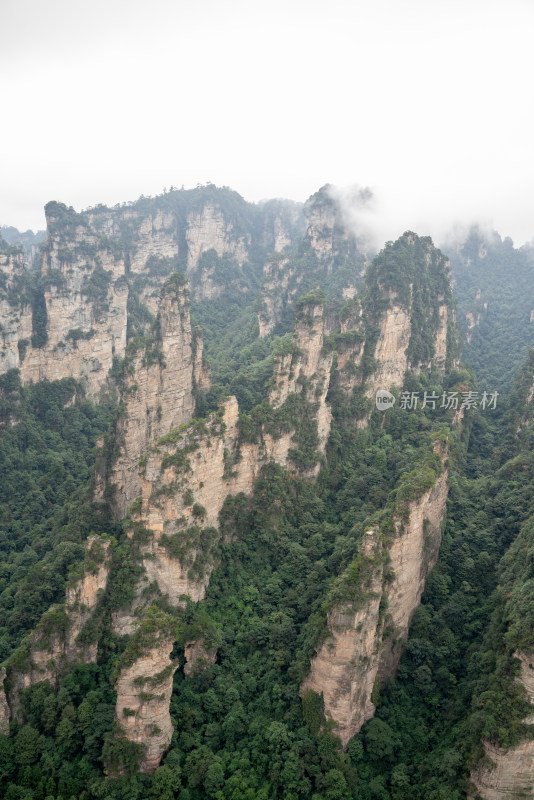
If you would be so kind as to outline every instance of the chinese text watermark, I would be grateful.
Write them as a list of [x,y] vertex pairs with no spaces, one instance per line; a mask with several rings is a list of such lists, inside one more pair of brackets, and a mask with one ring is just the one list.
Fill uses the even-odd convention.
[[[400,394],[399,408],[405,410],[426,409],[434,410],[438,408],[448,410],[475,409],[494,410],[497,404],[498,392],[456,391],[444,391],[440,395],[433,392],[409,392],[405,391]],[[394,406],[396,400],[395,396],[385,389],[380,389],[376,392],[375,401],[377,409],[383,411]]]

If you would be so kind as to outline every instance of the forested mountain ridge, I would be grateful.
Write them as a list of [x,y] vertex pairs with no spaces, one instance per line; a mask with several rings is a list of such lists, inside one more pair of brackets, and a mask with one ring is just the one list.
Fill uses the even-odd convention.
[[[20,323],[43,315],[45,337],[26,347],[33,367],[7,370],[1,379],[2,462],[9,472],[2,508],[3,539],[2,608],[5,697],[1,703],[0,769],[5,797],[66,798],[329,798],[466,797],[470,771],[476,784],[481,742],[511,751],[524,734],[525,700],[515,691],[513,647],[528,655],[529,643],[520,631],[502,656],[502,620],[515,625],[517,606],[498,612],[497,574],[517,583],[506,548],[523,546],[517,534],[528,515],[531,377],[527,366],[506,409],[480,410],[461,400],[477,390],[474,374],[458,367],[459,347],[448,261],[428,240],[407,232],[365,267],[357,240],[344,233],[340,209],[323,189],[303,209],[278,202],[253,211],[234,193],[209,187],[115,209],[95,209],[80,216],[58,204],[48,205],[49,235],[40,266],[29,271],[16,251],[4,247],[6,314],[14,322],[3,352],[14,354]],[[374,405],[376,389],[389,389],[396,403],[384,411]],[[72,321],[81,321],[80,333],[59,348]],[[61,381],[30,383],[36,375],[66,373]],[[70,474],[78,448],[84,459],[80,475]],[[448,486],[449,512],[439,555]],[[492,778],[478,781],[482,797]]]
[[442,248],[451,260],[455,291],[458,302],[459,321],[463,342],[463,358],[476,372],[479,382],[503,393],[509,393],[527,356],[529,348],[534,342],[534,295],[532,288],[534,269],[534,250],[531,244],[516,249],[509,237],[502,239],[496,231],[486,231],[474,225],[461,241],[445,243]]
[[[2,310],[5,321],[0,352],[0,371],[18,367],[23,382],[70,377],[82,380],[89,395],[96,393],[108,374],[113,356],[122,358],[128,337],[144,329],[155,315],[159,287],[173,271],[183,272],[189,280],[197,321],[219,328],[210,339],[211,346],[231,320],[246,318],[246,325],[259,325],[263,336],[279,326],[284,334],[292,326],[292,299],[312,288],[325,287],[330,296],[361,282],[363,261],[351,232],[342,224],[340,211],[325,189],[311,199],[305,209],[288,201],[269,201],[259,205],[249,204],[233,191],[209,186],[191,190],[176,191],[113,209],[98,207],[80,214],[55,201],[46,205],[47,239],[31,265],[15,278],[7,271],[3,278],[5,296]],[[273,264],[287,263],[290,256],[292,265],[281,284],[273,285]],[[269,300],[273,287],[277,296],[274,304]]]

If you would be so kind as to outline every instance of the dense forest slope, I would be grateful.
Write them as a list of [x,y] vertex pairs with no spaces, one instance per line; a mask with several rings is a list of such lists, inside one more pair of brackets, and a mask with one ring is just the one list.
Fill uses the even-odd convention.
[[529,349],[534,343],[534,294],[532,286],[532,276],[534,268],[534,250],[531,244],[515,249],[510,238],[502,239],[495,231],[489,232],[473,226],[462,241],[448,242],[442,249],[450,257],[454,280],[455,293],[458,301],[458,314],[463,343],[463,359],[475,370],[479,383],[490,390],[509,394],[527,357]]
[[[505,403],[480,397],[474,372],[459,366],[460,349],[449,261],[429,240],[407,232],[372,259],[327,186],[302,206],[277,200],[253,206],[229,190],[208,186],[109,209],[101,207],[78,214],[60,203],[47,204],[47,239],[36,256],[6,242],[0,243],[1,358],[0,373],[0,545],[3,551],[0,575],[0,791],[4,797],[43,800],[79,798],[314,798],[504,798],[531,791],[532,753],[529,739],[531,638],[532,356]],[[515,363],[529,346],[519,327],[503,328],[499,354],[511,338]],[[489,351],[483,379],[499,374],[499,364]],[[390,398],[385,407],[374,403],[378,389]]]

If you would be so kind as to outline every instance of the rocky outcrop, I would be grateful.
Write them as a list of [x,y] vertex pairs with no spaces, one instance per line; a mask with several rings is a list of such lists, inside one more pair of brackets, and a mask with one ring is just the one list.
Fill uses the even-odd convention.
[[121,670],[115,686],[117,697],[115,719],[120,733],[130,741],[142,745],[141,771],[147,773],[154,771],[159,764],[163,754],[170,744],[173,732],[169,709],[174,673],[178,666],[178,660],[170,660],[175,637],[172,618],[155,608],[149,610],[140,627],[129,643],[124,655]]
[[20,307],[24,293],[24,279],[26,272],[23,253],[6,247],[6,252],[0,251],[0,373],[4,373],[10,369],[18,368],[21,358],[30,343],[28,339],[24,340],[21,335],[21,314]]
[[[196,297],[214,296],[225,288],[225,279],[205,265],[202,257],[207,253],[231,259],[240,267],[247,258],[252,241],[254,209],[237,195],[220,190],[221,202],[176,193],[169,202],[141,200],[137,204],[111,209],[100,207],[80,214],[60,203],[52,202],[46,206],[47,239],[42,248],[41,276],[21,284],[19,273],[24,271],[24,258],[5,246],[0,254],[0,310],[2,317],[0,336],[0,372],[19,367],[23,383],[74,377],[81,382],[89,396],[96,396],[105,383],[114,358],[122,359],[126,349],[128,299],[143,303],[154,317],[158,313],[159,291],[166,278],[182,264],[194,281]],[[228,193],[240,212],[239,222],[232,220],[223,208]]]
[[116,517],[120,519],[125,516],[128,508],[141,494],[142,481],[139,472],[139,459],[146,454],[153,442],[192,417],[194,407],[193,392],[194,380],[192,336],[188,302],[184,286],[174,280],[165,285],[162,290],[158,320],[154,336],[129,355],[122,387],[123,409],[117,423],[117,440],[120,444],[118,456],[111,465],[108,479],[115,488],[113,506]]
[[403,385],[408,365],[408,357],[407,350],[409,345],[411,333],[411,320],[408,310],[395,303],[391,308],[387,309],[381,322],[380,331],[374,356],[376,364],[367,392],[369,396],[374,396],[377,388],[399,388]]
[[[290,351],[279,356],[269,396],[269,412],[265,421],[258,426],[253,436],[243,434],[237,401],[233,396],[223,402],[219,412],[204,420],[192,421],[189,406],[185,415],[182,399],[191,388],[192,372],[187,353],[177,358],[182,371],[171,372],[175,357],[169,351],[165,356],[165,369],[156,363],[144,371],[136,365],[134,376],[136,392],[126,391],[125,410],[118,428],[122,445],[115,463],[111,467],[110,478],[116,489],[114,502],[118,519],[136,502],[131,514],[134,521],[143,525],[147,532],[138,550],[144,573],[135,594],[147,604],[150,597],[147,587],[155,584],[172,605],[181,605],[183,594],[196,601],[203,597],[214,563],[209,554],[218,541],[219,515],[227,497],[241,493],[249,494],[264,465],[270,460],[297,472],[292,460],[293,436],[300,420],[295,419],[295,427],[279,426],[277,414],[282,414],[284,404],[297,397],[304,403],[317,430],[317,452],[314,464],[298,470],[302,475],[311,476],[317,473],[330,428],[330,409],[326,402],[332,356],[323,349],[325,323],[322,304],[308,302],[301,306]],[[136,606],[114,614],[115,631],[122,634],[132,631],[139,610]],[[167,395],[170,400],[160,417],[152,411],[156,402],[162,405]],[[185,352],[187,339],[181,326],[177,338]]]
[[100,602],[106,590],[111,564],[110,540],[93,536],[87,540],[85,561],[81,564],[79,577],[73,577],[67,588],[65,605],[52,607],[42,618],[36,630],[6,664],[9,684],[8,699],[12,710],[17,714],[19,694],[22,690],[42,681],[48,681],[55,685],[68,668],[77,663],[96,663],[99,631],[96,616]]
[[[272,333],[277,324],[281,321],[284,309],[287,304],[296,294],[300,280],[291,264],[289,257],[274,254],[266,260],[263,272],[264,279],[259,304],[259,309],[257,313],[260,337],[262,338]],[[295,278],[294,285],[290,286]]]
[[[325,350],[324,345],[327,328],[323,304],[305,296],[297,305],[295,328],[291,352],[280,357],[274,376],[274,381],[268,397],[271,407],[275,409],[280,408],[291,395],[303,394],[309,404],[315,405],[319,452],[324,452],[330,430],[331,418],[331,411],[326,401],[333,358],[333,353]],[[319,467],[318,463],[312,470],[315,475]]]
[[140,207],[131,206],[120,209],[96,209],[85,212],[84,216],[92,228],[99,234],[121,244],[128,256],[129,271],[134,274],[142,274],[150,269],[150,259],[173,261],[179,257],[179,240],[175,214],[170,209],[160,208],[149,209]]
[[310,673],[300,689],[303,696],[309,690],[323,695],[325,715],[336,723],[335,733],[340,737],[344,745],[375,712],[371,697],[378,669],[378,654],[380,627],[380,604],[382,596],[383,574],[383,550],[380,531],[371,528],[365,534],[359,551],[359,587],[361,598],[356,609],[353,603],[342,603],[328,613],[327,620],[328,637],[322,645],[312,661]]
[[0,670],[0,734],[8,736],[10,728],[9,722],[10,720],[10,711],[6,696],[4,685],[4,681],[6,677],[6,670],[2,667]]
[[349,265],[353,267],[349,285],[345,287],[345,291],[357,290],[361,282],[365,261],[362,248],[363,242],[356,210],[364,207],[370,198],[368,190],[357,189],[343,197],[333,186],[325,185],[306,201],[304,211],[308,224],[305,238],[329,274]]
[[358,599],[335,602],[327,618],[328,636],[312,660],[310,674],[302,686],[301,693],[311,690],[324,696],[325,715],[336,723],[335,731],[345,747],[349,740],[374,713],[373,687],[394,675],[407,637],[410,620],[422,596],[427,575],[436,562],[441,540],[441,525],[444,517],[448,485],[448,473],[445,469],[437,478],[434,486],[408,505],[401,514],[397,511],[393,519],[394,535],[388,538],[376,528],[366,531],[357,559],[342,580],[343,593]]
[[202,639],[189,642],[185,644],[184,651],[186,662],[184,666],[184,673],[187,677],[191,677],[201,671],[208,666],[216,662],[217,655],[216,650],[210,649],[206,647],[206,642]]
[[23,383],[74,377],[82,382],[89,396],[97,395],[106,379],[115,355],[122,356],[126,345],[126,323],[128,288],[124,278],[124,260],[120,251],[91,231],[84,219],[54,202],[46,207],[48,235],[44,249],[40,284],[33,290],[32,307],[22,305],[19,326],[19,339],[28,342],[25,354],[18,365]]
[[[518,798],[534,798],[534,740],[528,739],[509,749],[499,748],[487,742],[484,743],[484,758],[475,771],[470,776],[474,789],[471,796],[488,800],[514,800]],[[520,674],[518,679],[525,688],[528,701],[534,706],[534,658],[524,653],[516,652],[514,656],[520,660]],[[527,724],[534,725],[534,712],[523,721]]]
[[480,312],[474,311],[468,311],[465,316],[466,334],[466,340],[468,343],[472,340],[473,329],[480,324]]
[[306,229],[303,236],[293,237],[293,242],[298,242],[298,247],[274,248],[275,252],[266,259],[263,272],[264,279],[259,300],[258,318],[260,333],[262,337],[270,334],[287,314],[286,310],[300,293],[320,288],[332,296],[353,299],[362,284],[367,261],[362,240],[358,237],[358,225],[347,210],[351,203],[358,205],[365,204],[365,191],[357,190],[348,205],[337,196],[333,187],[326,185],[309,198],[303,207]]
[[236,235],[233,224],[226,219],[222,209],[214,203],[207,202],[200,210],[191,212],[188,216],[185,237],[187,244],[187,265],[188,273],[195,270],[203,253],[214,250],[219,257],[230,255],[241,267],[247,257],[251,239],[250,235]]
[[[402,388],[408,370],[417,373],[434,368],[443,373],[450,358],[452,364],[457,358],[457,335],[450,280],[450,264],[447,258],[426,238],[407,232],[394,243],[389,243],[373,262],[367,277],[369,297],[363,316],[374,324],[376,340],[373,351],[374,367],[367,379],[366,396],[372,398],[378,389]],[[370,326],[367,335],[369,345],[373,337]]]

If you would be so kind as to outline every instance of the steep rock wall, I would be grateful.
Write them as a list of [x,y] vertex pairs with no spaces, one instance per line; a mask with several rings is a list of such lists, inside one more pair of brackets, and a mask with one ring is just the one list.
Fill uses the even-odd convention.
[[136,352],[130,365],[123,390],[124,407],[117,424],[117,439],[120,443],[119,453],[111,467],[109,479],[115,488],[114,511],[118,519],[124,517],[128,508],[141,494],[141,479],[139,473],[139,461],[155,440],[192,417],[194,407],[193,392],[194,372],[191,325],[185,288],[172,285],[162,290],[159,315],[159,333],[149,347]]
[[[534,798],[534,740],[525,740],[512,749],[506,749],[495,747],[488,742],[484,743],[485,760],[471,775],[471,781],[475,790],[471,796],[481,797],[485,800],[516,800],[516,798]],[[521,668],[519,680],[525,688],[528,700],[534,707],[534,657],[518,652],[514,655],[520,660]],[[523,721],[530,725],[534,725],[534,712]]]
[[46,680],[55,685],[66,669],[79,662],[96,664],[98,636],[90,636],[79,642],[79,637],[93,617],[103,594],[106,590],[111,566],[110,541],[94,536],[87,540],[85,560],[83,564],[81,577],[67,587],[65,605],[53,607],[45,614],[35,632],[31,634],[26,644],[22,646],[21,655],[7,661],[9,688],[7,694],[10,707],[17,714],[18,700],[21,690]]
[[[19,341],[24,338],[20,335],[21,329],[21,305],[20,300],[14,298],[17,294],[26,271],[24,263],[24,257],[22,252],[0,252],[0,318],[1,322],[0,333],[0,374],[14,368],[19,368],[20,358]],[[28,339],[26,346],[30,343]]]
[[0,734],[8,736],[9,734],[10,709],[8,704],[4,686],[4,681],[6,677],[6,670],[2,667],[0,670]]
[[140,765],[141,772],[149,773],[155,770],[159,764],[163,754],[170,744],[174,730],[171,721],[169,709],[174,674],[179,664],[170,660],[170,656],[173,646],[173,637],[162,635],[147,652],[145,652],[130,665],[122,669],[115,687],[117,694],[115,718],[124,736],[130,741],[143,745],[144,750]]
[[[296,471],[290,459],[294,430],[281,430],[277,435],[263,427],[254,441],[246,441],[241,434],[238,404],[233,396],[221,405],[220,412],[204,420],[187,422],[192,414],[174,406],[191,388],[192,372],[187,354],[178,357],[182,371],[168,381],[167,373],[175,358],[169,354],[164,358],[167,366],[164,370],[157,364],[144,371],[137,366],[130,380],[139,388],[126,396],[126,407],[118,428],[123,444],[110,473],[110,480],[116,487],[114,503],[118,519],[136,501],[133,519],[148,531],[138,549],[143,575],[136,589],[136,600],[132,606],[114,614],[114,628],[120,635],[133,632],[141,606],[150,603],[149,585],[155,584],[173,606],[180,605],[182,594],[196,601],[203,598],[213,566],[209,548],[218,540],[219,515],[227,497],[241,493],[250,494],[264,464],[271,461]],[[311,477],[317,473],[330,428],[330,410],[326,402],[332,356],[323,349],[325,323],[322,306],[312,303],[305,306],[296,325],[292,350],[278,360],[269,396],[270,408],[275,412],[292,396],[301,394],[311,409],[317,430],[318,449],[315,465],[302,473]],[[171,403],[163,411],[159,425],[153,411],[155,402],[162,404],[161,375]],[[188,338],[181,328],[179,337],[181,347],[186,351]],[[139,375],[157,376],[141,385]]]
[[188,251],[187,256],[188,272],[196,268],[202,254],[210,250],[215,250],[218,256],[229,255],[233,257],[241,267],[246,259],[250,242],[250,235],[240,236],[235,236],[232,223],[226,219],[221,209],[214,204],[208,202],[197,212],[191,212],[187,218],[186,239]]
[[353,610],[352,604],[346,603],[330,611],[327,617],[328,637],[312,661],[310,673],[301,688],[301,695],[310,690],[323,695],[326,716],[335,721],[337,733],[345,746],[348,741],[375,712],[371,697],[378,669],[378,650],[380,630],[380,603],[382,595],[383,573],[382,543],[380,532],[376,529],[366,531],[360,549],[367,568],[361,586],[363,598],[357,609]]
[[29,342],[25,356],[18,365],[24,383],[73,377],[81,381],[90,397],[96,395],[107,377],[115,353],[120,358],[126,346],[126,323],[128,288],[124,280],[124,260],[121,253],[90,230],[84,220],[73,214],[60,219],[56,207],[47,208],[48,237],[43,253],[41,281],[46,315],[46,342],[40,346],[32,346],[32,316],[30,307],[22,307],[18,338]]
[[399,388],[403,385],[408,365],[407,349],[410,341],[411,329],[411,320],[408,311],[402,306],[395,304],[387,309],[381,321],[380,332],[374,355],[376,363],[376,367],[371,378],[367,392],[368,396],[374,396],[376,389],[381,388]]
[[[326,320],[322,303],[309,302],[299,307],[297,311],[293,341],[294,346],[291,352],[280,359],[274,377],[274,382],[268,397],[270,405],[274,408],[280,408],[290,395],[304,393],[308,402],[316,405],[317,430],[319,439],[319,452],[323,453],[330,430],[331,418],[331,411],[326,401],[333,358],[333,353],[325,351],[324,346],[326,330]],[[317,473],[319,465],[313,471]]]
[[299,282],[299,275],[295,279],[296,286],[289,288],[296,273],[291,265],[289,257],[280,257],[275,255],[268,258],[264,266],[263,273],[264,281],[262,287],[260,299],[260,308],[257,314],[260,338],[270,335],[282,317],[284,307],[297,292]]
[[325,715],[336,722],[336,732],[345,746],[375,712],[371,696],[375,681],[382,681],[394,675],[407,637],[409,624],[414,611],[420,601],[428,573],[436,563],[441,537],[441,524],[444,518],[449,475],[445,470],[437,479],[434,487],[409,504],[406,518],[394,517],[395,535],[389,542],[375,529],[367,532],[360,549],[363,565],[359,573],[357,589],[360,600],[354,610],[349,602],[333,607],[328,616],[327,624],[330,635],[312,660],[310,674],[303,684],[301,693],[311,690],[324,695]]
[[184,674],[188,677],[196,674],[201,671],[206,667],[215,663],[217,656],[216,650],[208,649],[204,640],[200,639],[185,644],[184,651],[186,662],[184,666]]

